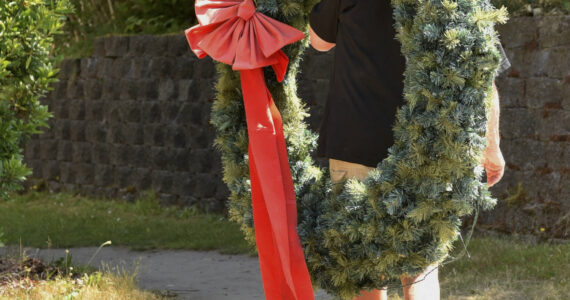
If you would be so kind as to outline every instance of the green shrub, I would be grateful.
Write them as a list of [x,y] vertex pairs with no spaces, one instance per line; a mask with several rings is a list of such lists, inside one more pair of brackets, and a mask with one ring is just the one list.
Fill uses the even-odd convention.
[[181,32],[186,28],[196,23],[193,0],[164,0],[160,1],[148,0],[127,0],[119,1],[97,0],[70,0],[76,9],[73,15],[68,16],[65,28],[66,34],[58,37],[58,43],[66,47],[60,49],[65,56],[82,56],[89,55],[94,37],[110,34],[134,34],[138,33],[157,34],[172,32]]
[[117,14],[126,18],[126,25],[125,29],[127,33],[145,32],[150,33],[162,33],[185,28],[190,26],[195,23],[194,4],[194,0],[165,0],[161,1],[147,0],[133,0],[118,4]]
[[7,192],[21,189],[19,182],[24,180],[27,175],[31,174],[31,170],[22,163],[22,147],[32,134],[41,133],[40,127],[49,127],[46,121],[52,116],[47,107],[40,104],[39,99],[50,90],[50,84],[56,80],[56,70],[53,66],[54,60],[50,52],[53,47],[53,36],[59,33],[64,23],[64,14],[70,12],[70,7],[68,0],[18,0],[0,2],[0,197],[7,198]]
[[76,12],[69,19],[66,25],[66,30],[73,33],[74,38],[78,38],[85,35],[96,32],[101,28],[122,33],[162,33],[183,28],[194,23],[196,19],[194,13],[194,0],[166,0],[162,1],[146,0],[127,0],[110,2],[106,0],[71,0],[72,4],[76,7]]

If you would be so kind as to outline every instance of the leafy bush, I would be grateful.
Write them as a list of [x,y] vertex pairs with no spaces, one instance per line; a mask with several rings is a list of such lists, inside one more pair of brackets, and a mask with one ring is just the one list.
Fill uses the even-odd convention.
[[7,192],[22,189],[18,182],[25,180],[25,176],[31,174],[31,170],[22,163],[21,147],[33,134],[40,133],[39,127],[49,127],[46,121],[52,116],[47,107],[39,103],[39,98],[50,90],[50,84],[56,80],[56,70],[53,66],[54,60],[50,52],[53,47],[53,35],[60,33],[65,20],[64,14],[69,13],[71,8],[67,0],[18,0],[0,2],[0,197],[7,198]]
[[73,33],[76,38],[86,34],[97,32],[99,28],[107,26],[107,30],[115,30],[122,33],[162,33],[183,28],[195,22],[194,7],[194,0],[167,0],[162,1],[146,0],[134,0],[116,1],[112,2],[105,0],[71,0],[72,4],[76,7],[76,11],[73,16],[70,16],[66,29]]
[[73,15],[70,15],[65,28],[67,34],[59,37],[57,41],[66,46],[62,53],[67,56],[89,55],[94,37],[109,34],[132,34],[139,33],[158,34],[172,32],[181,32],[196,22],[193,0],[164,0],[160,1],[148,0],[127,0],[119,1],[97,0],[70,0],[76,9]]
[[146,0],[133,0],[119,4],[117,9],[120,16],[126,17],[126,31],[129,33],[143,32],[152,33],[160,33],[182,29],[196,22],[194,11],[194,0],[166,0],[162,1]]

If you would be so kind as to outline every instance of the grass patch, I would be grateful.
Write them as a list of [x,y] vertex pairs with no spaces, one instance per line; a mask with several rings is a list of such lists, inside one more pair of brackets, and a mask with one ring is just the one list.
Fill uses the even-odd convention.
[[[464,258],[439,268],[439,276],[441,291],[441,299],[456,300],[497,300],[501,299],[516,300],[523,299],[528,300],[567,299],[570,294],[570,243],[562,244],[537,243],[510,236],[491,237],[479,234],[471,240],[468,248],[472,258]],[[397,300],[403,299],[401,290],[389,290],[390,299]],[[457,245],[458,251],[461,246]]]
[[[65,256],[47,263],[37,258],[28,256],[21,246],[16,254],[8,252],[0,259],[0,299],[98,299],[166,299],[162,290],[144,291],[139,289],[136,278],[140,265],[140,260],[137,261],[133,271],[127,270],[124,265],[110,266],[103,262],[100,269],[87,265],[76,264],[72,260],[72,255],[66,250]],[[107,244],[103,243],[99,249]]]
[[470,244],[469,249],[472,259],[463,259],[442,268],[440,278],[442,286],[442,295],[448,299],[566,299],[570,293],[570,243],[560,244],[539,243],[521,240],[511,236],[489,237],[476,237]]
[[[135,279],[138,271],[138,264],[133,272],[126,270],[123,266],[111,267],[103,263],[101,271],[88,266],[76,266],[70,265],[63,269],[60,261],[52,262],[46,265],[39,260],[22,257],[17,259],[4,257],[0,266],[5,268],[7,264],[12,264],[9,270],[1,272],[0,283],[0,299],[73,299],[96,300],[102,299],[141,300],[168,299],[161,295],[162,291],[144,291],[139,289]],[[55,276],[45,275],[52,269],[59,271]],[[44,270],[41,274],[30,272],[30,268],[37,271],[39,267]]]
[[111,240],[113,245],[125,246],[135,250],[155,249],[164,248],[170,249],[217,250],[225,254],[245,253],[250,250],[237,224],[226,219],[223,215],[198,213],[196,209],[188,207],[162,206],[154,195],[150,193],[133,202],[75,195],[68,193],[54,193],[31,191],[22,195],[12,194],[11,200],[0,202],[0,225],[4,230],[4,240],[6,244],[22,244],[26,246],[42,248],[49,247],[62,248],[84,246],[97,246],[106,241]]
[[[3,227],[7,244],[18,244],[21,238],[23,246],[45,247],[48,240],[51,247],[96,246],[107,240],[112,240],[113,245],[127,246],[138,250],[160,248],[206,250],[218,249],[223,253],[246,253],[250,251],[237,224],[229,221],[221,215],[199,213],[192,208],[162,207],[153,196],[144,197],[133,202],[92,198],[63,193],[53,194],[42,192],[31,192],[20,196],[14,195],[12,201],[0,202],[0,227]],[[440,270],[441,295],[443,299],[566,299],[570,292],[570,243],[549,243],[509,236],[491,236],[479,233],[474,236],[468,248],[471,256],[444,266]],[[48,290],[62,288],[69,294],[73,289],[70,282],[45,283]],[[400,289],[390,289],[391,299],[403,299]],[[458,244],[456,248],[459,252],[463,247]],[[116,278],[112,280],[129,280],[127,275],[125,279]],[[99,292],[85,290],[86,294]],[[123,299],[146,299],[142,296],[136,298]]]

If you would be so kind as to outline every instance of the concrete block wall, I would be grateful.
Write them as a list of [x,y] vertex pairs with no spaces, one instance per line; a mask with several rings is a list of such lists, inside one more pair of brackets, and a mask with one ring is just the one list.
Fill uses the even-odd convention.
[[[183,35],[157,36],[139,35],[109,37],[98,39],[92,57],[64,60],[61,65],[60,82],[54,85],[54,90],[43,100],[55,114],[50,123],[52,127],[29,142],[25,149],[25,160],[35,170],[29,184],[42,180],[52,190],[77,189],[83,192],[132,198],[141,190],[155,188],[164,202],[198,206],[210,210],[222,211],[229,192],[221,180],[220,154],[213,149],[214,129],[208,123],[216,78],[213,62],[208,59],[198,60],[191,52]],[[507,164],[504,178],[490,190],[501,199],[496,209],[481,216],[481,223],[498,230],[525,232],[543,231],[559,236],[568,236],[570,217],[569,175],[570,171],[570,38],[569,16],[547,17],[518,17],[497,29],[513,67],[496,79],[501,98],[501,148]],[[302,62],[298,91],[310,110],[311,115],[308,121],[314,130],[318,129],[327,93],[334,52],[322,53],[308,48]]]
[[153,188],[163,202],[184,205],[197,205],[205,210],[221,211],[228,191],[221,179],[219,154],[212,149],[213,127],[208,123],[211,104],[214,96],[215,69],[211,59],[199,60],[191,54],[184,35],[155,36],[138,35],[107,37],[96,40],[92,57],[63,60],[60,66],[59,82],[54,85],[54,89],[42,101],[55,116],[49,120],[50,128],[27,143],[24,154],[25,162],[35,170],[28,185],[37,184],[40,178],[51,191],[74,190],[89,194],[117,197],[134,198],[141,191]]
[[501,149],[506,162],[504,178],[490,190],[501,199],[496,209],[483,215],[482,222],[492,228],[509,232],[538,233],[558,237],[570,237],[570,59],[570,16],[547,16],[545,17],[521,17],[512,19],[506,24],[498,27],[501,39],[512,67],[496,80],[500,95],[501,103],[500,131],[501,135]]

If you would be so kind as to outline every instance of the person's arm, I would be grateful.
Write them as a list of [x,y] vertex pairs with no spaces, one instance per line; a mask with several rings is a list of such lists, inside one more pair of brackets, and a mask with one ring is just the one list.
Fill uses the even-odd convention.
[[322,0],[313,7],[309,15],[309,38],[311,46],[318,51],[328,51],[336,45],[336,41],[338,30],[338,20],[340,5],[340,0]]
[[337,43],[331,43],[327,42],[320,37],[315,33],[310,25],[309,24],[310,43],[313,48],[319,51],[325,52],[328,51],[333,48],[336,44]]
[[490,109],[488,121],[488,129],[486,135],[489,142],[488,146],[494,149],[498,149],[500,144],[499,125],[500,111],[500,107],[498,91],[494,80],[493,82],[493,92],[492,103]]
[[493,94],[491,106],[488,118],[488,127],[486,135],[488,143],[483,156],[483,165],[487,174],[487,185],[491,186],[498,182],[502,177],[504,173],[505,162],[500,149],[499,121],[500,113],[500,107],[498,91],[493,80]]

